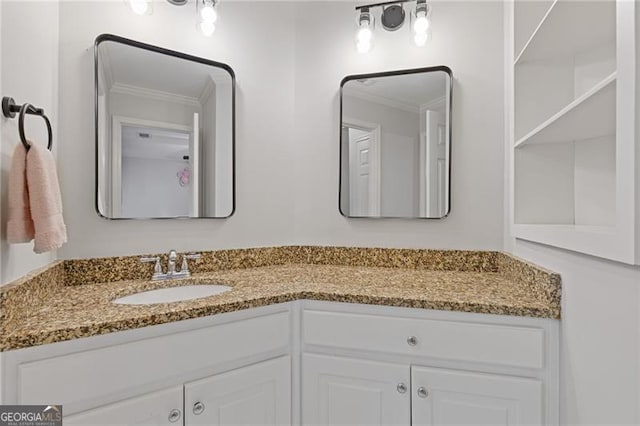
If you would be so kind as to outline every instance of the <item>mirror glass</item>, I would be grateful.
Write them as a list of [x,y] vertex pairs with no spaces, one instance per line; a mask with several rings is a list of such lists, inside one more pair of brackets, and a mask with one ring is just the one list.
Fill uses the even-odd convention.
[[96,207],[100,216],[113,219],[170,218],[228,218],[234,212],[234,99],[235,81],[232,69],[226,65],[109,35],[103,35],[97,38],[95,50],[97,167]]
[[340,210],[343,215],[349,217],[426,218],[442,218],[448,215],[450,208],[451,99],[452,76],[450,68],[440,66],[429,68],[362,75],[348,76],[343,80],[341,90],[341,135]]

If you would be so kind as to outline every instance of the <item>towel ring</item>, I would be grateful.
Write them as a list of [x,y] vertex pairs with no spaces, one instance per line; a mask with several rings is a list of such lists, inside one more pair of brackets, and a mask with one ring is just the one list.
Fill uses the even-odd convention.
[[25,149],[30,150],[30,145],[26,138],[24,128],[24,118],[26,114],[38,115],[43,118],[46,124],[48,133],[48,142],[47,149],[51,151],[52,145],[52,128],[49,120],[42,109],[35,108],[34,106],[28,103],[26,103],[21,106],[19,114],[19,133],[22,143],[25,147]]

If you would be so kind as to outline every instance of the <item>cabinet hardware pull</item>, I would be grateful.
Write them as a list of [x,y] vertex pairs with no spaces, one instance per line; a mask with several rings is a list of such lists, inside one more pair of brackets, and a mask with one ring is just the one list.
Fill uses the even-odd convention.
[[425,387],[419,387],[417,390],[417,395],[421,398],[427,398],[428,396],[428,392]]
[[174,423],[181,419],[181,411],[177,409],[174,409],[170,411],[168,418],[169,422]]
[[418,340],[416,336],[410,336],[407,338],[407,342],[409,346],[416,346],[418,342]]
[[397,389],[398,393],[402,394],[406,393],[407,389],[407,387],[404,383],[400,383],[397,385]]
[[205,407],[203,403],[201,402],[196,402],[193,406],[193,412],[195,415],[199,415],[203,413],[205,409]]

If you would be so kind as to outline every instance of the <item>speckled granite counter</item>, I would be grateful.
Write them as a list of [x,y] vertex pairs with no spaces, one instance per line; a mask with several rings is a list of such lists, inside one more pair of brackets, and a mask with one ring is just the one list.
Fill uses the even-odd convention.
[[[560,318],[560,276],[502,253],[492,252],[296,247],[275,248],[229,250],[205,253],[201,262],[193,266],[194,276],[188,279],[165,282],[152,282],[139,277],[152,275],[147,265],[140,267],[137,257],[60,261],[0,289],[0,350],[4,351],[79,338],[301,299],[308,299],[546,318]],[[197,283],[218,283],[232,286],[232,290],[226,293],[196,300],[163,304],[137,306],[112,304],[113,299],[148,289]]]

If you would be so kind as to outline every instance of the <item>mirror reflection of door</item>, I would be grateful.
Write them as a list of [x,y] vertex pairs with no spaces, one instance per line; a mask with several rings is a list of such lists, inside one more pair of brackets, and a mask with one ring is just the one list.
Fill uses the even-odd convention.
[[342,130],[342,140],[347,146],[342,150],[348,160],[348,185],[343,185],[348,192],[342,196],[348,199],[348,212],[342,212],[352,216],[371,216],[380,214],[380,194],[381,190],[380,182],[379,140],[380,128],[375,124],[363,123],[353,119],[344,123]]
[[125,118],[116,126],[120,139],[120,155],[114,158],[114,175],[120,175],[120,180],[114,182],[113,197],[117,202],[113,205],[120,210],[114,212],[117,216],[130,217],[186,217],[194,215],[194,208],[198,203],[197,191],[193,190],[198,172],[194,167],[194,157],[197,161],[196,149],[199,144],[193,142],[198,135],[190,127],[165,123],[146,123],[140,120],[130,120],[138,123],[126,123]]
[[445,114],[437,111],[427,110],[426,116],[426,212],[428,217],[441,217],[446,214],[446,210],[445,192],[447,175],[446,170],[446,154],[445,133],[446,127],[445,118]]
[[371,132],[352,128],[348,128],[349,146],[350,169],[351,173],[350,180],[350,213],[356,216],[364,216],[369,215],[370,171],[371,165],[369,160],[371,139]]

